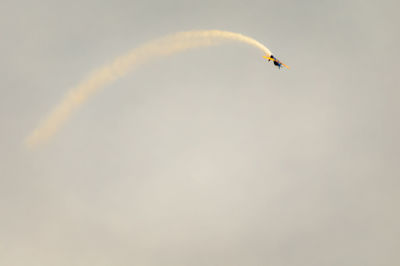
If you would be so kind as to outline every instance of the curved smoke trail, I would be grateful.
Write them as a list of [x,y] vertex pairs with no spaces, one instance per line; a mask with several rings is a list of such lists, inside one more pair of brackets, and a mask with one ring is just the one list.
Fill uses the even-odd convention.
[[45,141],[55,134],[56,132],[68,118],[71,114],[76,109],[87,100],[89,96],[96,92],[100,88],[110,83],[124,75],[129,71],[138,66],[160,56],[166,56],[189,49],[200,47],[216,45],[224,41],[229,40],[241,42],[251,45],[260,50],[268,56],[272,56],[270,50],[256,40],[241,34],[226,31],[212,30],[206,30],[202,31],[193,31],[176,33],[154,41],[149,42],[133,50],[127,54],[116,58],[111,64],[102,67],[96,70],[84,80],[66,94],[62,101],[34,131],[26,138],[25,143],[28,147],[33,147]]

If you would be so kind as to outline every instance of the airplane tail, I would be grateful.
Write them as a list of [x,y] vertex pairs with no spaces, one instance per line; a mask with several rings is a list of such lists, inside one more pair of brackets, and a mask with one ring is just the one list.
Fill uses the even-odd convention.
[[268,63],[271,59],[271,57],[263,56],[265,59],[268,59]]

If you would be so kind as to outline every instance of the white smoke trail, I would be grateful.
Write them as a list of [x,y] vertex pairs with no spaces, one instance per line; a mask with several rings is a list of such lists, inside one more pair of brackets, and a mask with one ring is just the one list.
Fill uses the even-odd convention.
[[34,147],[52,137],[71,114],[76,109],[87,100],[89,96],[96,92],[100,88],[110,83],[124,75],[129,71],[138,66],[160,56],[166,56],[189,49],[220,44],[222,42],[228,40],[236,41],[246,43],[259,49],[268,56],[272,56],[269,49],[254,39],[238,33],[216,30],[205,30],[203,31],[193,31],[176,33],[154,41],[145,44],[135,49],[123,56],[118,57],[110,64],[102,67],[96,70],[74,88],[69,91],[61,102],[48,116],[25,140],[25,144],[29,147]]

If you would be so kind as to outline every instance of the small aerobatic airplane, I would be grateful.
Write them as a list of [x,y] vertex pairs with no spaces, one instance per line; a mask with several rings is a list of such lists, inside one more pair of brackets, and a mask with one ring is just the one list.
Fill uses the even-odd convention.
[[283,66],[287,68],[288,70],[289,68],[289,67],[280,61],[272,55],[270,56],[263,56],[266,60],[267,58],[269,62],[270,61],[272,60],[274,64],[275,65],[279,68],[281,68]]

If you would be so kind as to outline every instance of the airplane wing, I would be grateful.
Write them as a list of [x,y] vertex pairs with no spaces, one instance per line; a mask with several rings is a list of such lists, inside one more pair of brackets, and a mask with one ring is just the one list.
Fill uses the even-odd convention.
[[281,62],[281,64],[287,68],[288,69],[290,69],[290,67],[285,64]]

